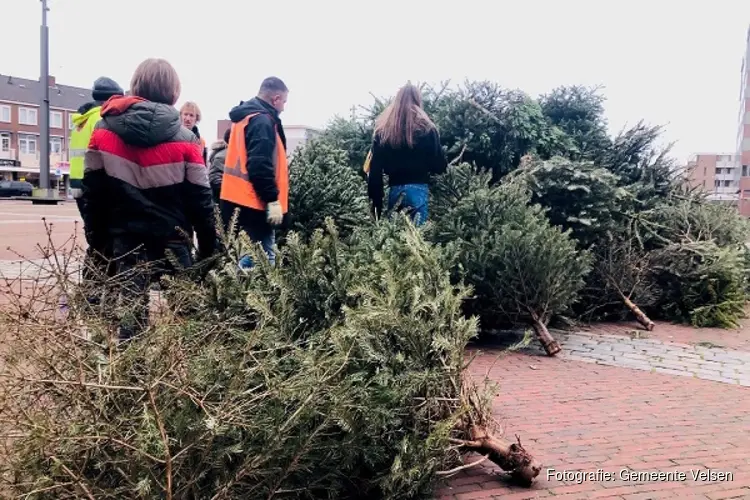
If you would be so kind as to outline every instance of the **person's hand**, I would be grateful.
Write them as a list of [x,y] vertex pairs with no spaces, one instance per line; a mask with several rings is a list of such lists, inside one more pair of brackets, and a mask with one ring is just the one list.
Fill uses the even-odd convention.
[[272,225],[279,225],[282,223],[283,217],[282,209],[280,204],[277,200],[267,205],[267,221]]

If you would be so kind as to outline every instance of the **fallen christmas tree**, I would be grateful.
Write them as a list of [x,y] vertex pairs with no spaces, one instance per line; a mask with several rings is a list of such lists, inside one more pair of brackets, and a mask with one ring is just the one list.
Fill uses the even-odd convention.
[[[479,317],[483,328],[492,328],[501,325],[531,324],[546,353],[553,355],[560,351],[559,343],[550,335],[547,325],[553,315],[564,311],[575,301],[590,267],[589,253],[577,250],[575,241],[570,234],[550,225],[541,206],[531,203],[531,193],[520,183],[508,183],[492,186],[467,182],[474,168],[464,163],[447,175],[445,182],[453,188],[440,189],[437,204],[441,208],[453,204],[451,209],[442,208],[440,215],[428,231],[428,238],[446,247],[446,251],[457,256],[453,272],[454,282],[465,282],[471,285],[476,294],[466,303],[466,311]],[[469,187],[472,191],[458,197],[459,192]]]
[[658,292],[654,308],[673,319],[700,327],[737,328],[740,319],[745,318],[749,268],[747,258],[750,253],[747,243],[750,238],[750,223],[736,213],[735,208],[706,202],[702,193],[676,192],[640,215],[637,221],[642,246],[649,250],[650,260],[649,278]]
[[635,212],[636,201],[634,193],[619,185],[619,176],[590,162],[572,161],[557,157],[544,161],[528,156],[528,161],[506,178],[506,182],[517,183],[529,189],[532,194],[532,202],[542,205],[551,224],[569,230],[581,249],[591,252],[593,263],[577,306],[579,316],[583,317],[605,311],[612,315],[623,308],[648,330],[654,329],[654,323],[638,306],[653,304],[650,285],[648,278],[649,255],[633,235],[632,213]]
[[[483,455],[528,485],[541,469],[520,443],[501,440],[490,415],[491,387],[481,387],[469,378],[464,348],[477,329],[476,319],[463,316],[461,307],[469,289],[450,283],[448,255],[428,243],[409,222],[399,218],[358,229],[344,239],[330,222],[307,241],[291,232],[273,268],[258,247],[251,247],[257,266],[246,274],[236,269],[236,254],[225,259],[200,282],[179,279],[164,283],[170,306],[148,332],[120,352],[110,346],[106,319],[80,315],[73,307],[67,320],[55,322],[41,315],[3,317],[12,340],[2,352],[0,418],[14,430],[14,440],[6,451],[2,477],[11,494],[36,498],[307,498],[396,499],[424,497],[432,492],[436,481],[464,468],[461,457],[469,450]],[[224,242],[229,254],[248,243]]]

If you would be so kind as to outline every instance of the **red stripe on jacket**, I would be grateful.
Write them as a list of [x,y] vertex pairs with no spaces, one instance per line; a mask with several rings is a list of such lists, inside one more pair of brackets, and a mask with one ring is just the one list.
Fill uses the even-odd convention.
[[89,148],[114,155],[132,162],[143,167],[151,167],[182,162],[204,165],[202,153],[200,144],[185,141],[173,142],[167,142],[148,147],[140,147],[127,144],[115,133],[110,130],[101,128],[94,130],[90,141]]

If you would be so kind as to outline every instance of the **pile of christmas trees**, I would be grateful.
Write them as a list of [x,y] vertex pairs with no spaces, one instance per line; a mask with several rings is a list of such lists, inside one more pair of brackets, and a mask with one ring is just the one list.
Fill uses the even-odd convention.
[[[342,218],[352,224],[338,228],[331,219],[321,220],[321,227],[309,233],[287,233],[275,267],[244,237],[225,237],[225,252],[208,271],[199,268],[163,284],[166,306],[147,333],[120,351],[110,344],[111,325],[84,302],[72,301],[67,319],[49,319],[44,313],[3,317],[9,341],[0,352],[0,418],[12,432],[0,471],[9,495],[33,498],[139,498],[168,499],[299,498],[396,499],[429,497],[437,481],[463,470],[466,452],[480,453],[472,462],[493,461],[521,483],[530,484],[542,468],[518,441],[503,441],[491,416],[493,386],[477,384],[467,376],[466,344],[477,332],[477,320],[462,313],[469,288],[451,282],[451,256],[427,241],[406,217],[376,223]],[[257,266],[248,272],[237,269],[237,258],[249,249]],[[334,211],[341,201],[322,202]]]
[[[651,331],[657,318],[700,326],[735,327],[744,316],[748,285],[750,227],[733,206],[710,203],[702,193],[688,187],[685,177],[669,154],[669,145],[659,145],[661,128],[640,123],[614,137],[608,136],[602,97],[597,88],[562,87],[536,99],[516,90],[510,91],[489,82],[468,82],[456,87],[423,87],[425,107],[437,124],[446,153],[458,163],[433,182],[429,224],[424,236],[442,247],[451,248],[460,256],[452,270],[454,282],[472,285],[474,293],[465,304],[466,313],[479,316],[482,329],[531,324],[548,353],[553,354],[560,348],[547,333],[546,323],[556,318],[570,320],[635,319]],[[375,118],[388,102],[380,99],[360,117],[337,118],[318,141],[347,152],[349,168],[359,173],[372,137]]]
[[[429,495],[437,482],[463,468],[465,451],[478,452],[528,485],[541,467],[519,442],[502,441],[490,415],[494,387],[477,384],[468,376],[465,346],[480,330],[530,326],[550,355],[561,349],[546,326],[557,318],[634,318],[653,329],[653,318],[731,327],[743,316],[748,284],[747,224],[733,208],[710,204],[685,187],[666,151],[657,146],[660,129],[639,124],[611,139],[606,132],[602,100],[596,89],[562,88],[538,99],[485,82],[470,82],[457,88],[424,89],[425,107],[437,123],[452,166],[432,184],[429,223],[419,229],[397,214],[373,220],[361,169],[371,141],[374,118],[386,103],[380,100],[364,117],[336,118],[322,136],[297,153],[291,163],[290,224],[279,237],[280,252],[275,268],[245,236],[224,235],[224,255],[163,285],[167,306],[144,336],[121,351],[111,346],[109,314],[73,301],[67,319],[52,318],[33,303],[15,308],[26,313],[2,317],[9,343],[0,348],[0,416],[10,430],[0,472],[8,494],[38,498],[416,498]],[[237,269],[237,259],[250,250],[257,265],[247,273]],[[54,290],[75,294],[62,271]]]

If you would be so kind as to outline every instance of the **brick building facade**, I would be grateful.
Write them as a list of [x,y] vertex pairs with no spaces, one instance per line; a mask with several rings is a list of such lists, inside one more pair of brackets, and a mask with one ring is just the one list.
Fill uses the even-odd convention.
[[739,210],[742,215],[750,217],[750,27],[747,32],[745,53],[742,64],[739,97],[740,95],[737,134],[737,155],[738,165],[741,170],[741,177],[739,183]]
[[[42,88],[39,81],[0,74],[0,180],[15,180],[23,178],[33,183],[37,182],[39,177],[41,128],[40,103]],[[50,160],[51,180],[62,180],[68,170],[68,152],[69,136],[72,125],[71,117],[81,105],[92,100],[91,89],[56,84],[54,75],[48,79],[50,103]]]
[[709,199],[718,202],[737,204],[739,198],[740,170],[736,160],[736,155],[732,153],[699,153],[693,155],[689,160],[687,166],[689,183],[693,187],[699,188],[709,193]]
[[736,150],[732,153],[701,153],[693,155],[688,162],[686,170],[688,182],[694,187],[698,187],[709,193],[709,198],[715,201],[735,204],[743,216],[750,217],[750,27],[747,32],[745,52],[741,66],[736,141]]

